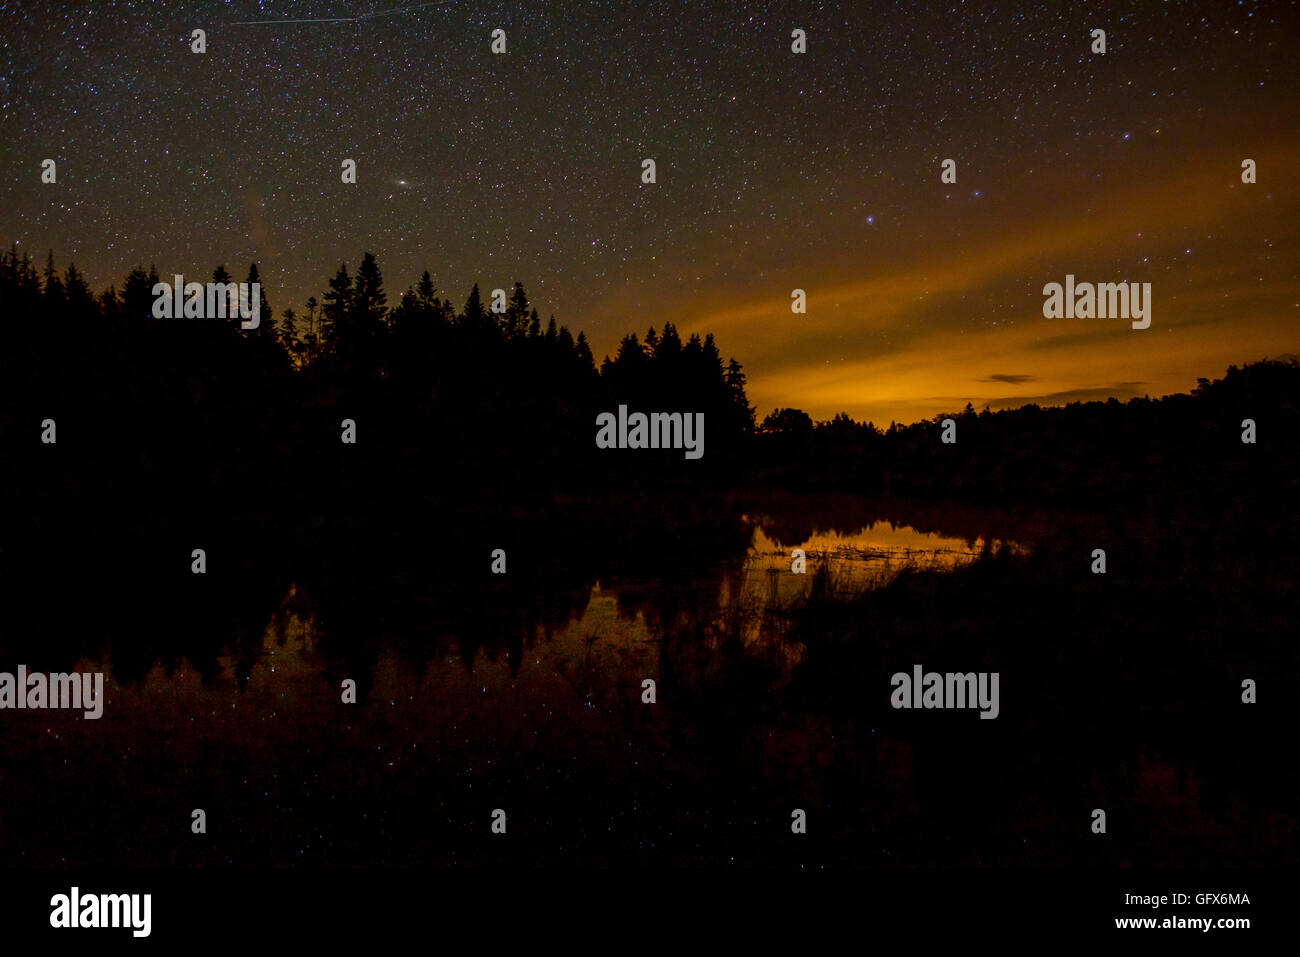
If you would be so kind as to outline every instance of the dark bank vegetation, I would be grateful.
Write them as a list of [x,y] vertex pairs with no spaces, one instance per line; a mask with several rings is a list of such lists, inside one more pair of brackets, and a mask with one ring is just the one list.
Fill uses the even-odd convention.
[[[724,359],[712,335],[681,337],[671,321],[624,337],[614,355],[597,362],[585,336],[542,316],[517,282],[501,312],[492,312],[475,285],[459,311],[435,287],[429,273],[390,302],[377,261],[367,253],[353,275],[343,264],[320,297],[276,317],[263,287],[258,328],[242,331],[237,320],[153,319],[155,270],[133,269],[119,289],[93,294],[74,265],[59,273],[51,255],[44,269],[12,250],[0,259],[0,444],[22,461],[46,418],[58,422],[60,449],[37,464],[25,497],[42,495],[62,454],[110,457],[115,465],[94,475],[95,487],[128,498],[139,489],[227,503],[262,522],[303,524],[328,513],[447,508],[482,499],[507,506],[610,493],[766,487],[1002,506],[1029,503],[1084,509],[1187,508],[1262,494],[1293,496],[1300,459],[1300,366],[1294,358],[1230,368],[1222,380],[1201,380],[1191,394],[998,411],[953,410],[957,442],[940,442],[942,414],[918,423],[882,428],[841,415],[819,423],[797,409],[776,409],[756,426],[740,362]],[[678,450],[597,450],[595,417],[623,405],[632,411],[704,412],[704,456],[690,461]],[[345,418],[356,423],[356,445],[340,441]],[[1256,442],[1241,441],[1245,419],[1255,422]],[[225,267],[216,267],[213,281],[232,279]],[[246,281],[259,281],[255,263]]]
[[[807,491],[846,490],[914,499],[1000,506],[1025,503],[1110,512],[1226,505],[1243,497],[1295,497],[1300,469],[1300,363],[1292,357],[1229,368],[1222,380],[1200,379],[1191,394],[1088,402],[1047,409],[1032,404],[1012,410],[976,412],[971,406],[910,425],[891,424],[884,430],[842,415],[819,423],[797,409],[777,409],[763,420],[756,439],[757,483]],[[955,424],[956,443],[942,444],[942,422],[950,417]],[[1254,442],[1242,442],[1246,419],[1254,423]]]
[[[865,858],[885,847],[894,861],[969,865],[1276,866],[1294,858],[1297,820],[1290,799],[1299,781],[1294,762],[1279,760],[1279,730],[1290,721],[1285,690],[1299,663],[1292,635],[1300,613],[1300,555],[1293,526],[1263,527],[1226,515],[1192,529],[1177,528],[1149,538],[1129,537],[1103,525],[1059,529],[1028,554],[994,550],[951,572],[907,568],[885,587],[848,596],[813,588],[806,602],[783,613],[782,639],[807,649],[792,677],[765,697],[771,713],[827,723],[824,739],[838,754],[818,784],[833,806],[868,795],[862,814],[884,821],[884,831],[867,838],[837,816],[834,840],[860,846],[844,859]],[[889,678],[918,664],[928,671],[1000,674],[1000,716],[980,721],[977,711],[894,709]],[[1280,698],[1243,702],[1244,680],[1283,691]],[[1092,809],[1106,809],[1109,840],[1090,832]],[[1107,573],[1093,574],[1091,554],[1098,545],[1107,550]]]

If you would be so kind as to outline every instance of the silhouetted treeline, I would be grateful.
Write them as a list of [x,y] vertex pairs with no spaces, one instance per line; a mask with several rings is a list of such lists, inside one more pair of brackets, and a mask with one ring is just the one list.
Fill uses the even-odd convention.
[[[242,330],[239,319],[154,319],[155,284],[173,277],[137,267],[116,287],[94,296],[74,265],[59,274],[51,255],[44,271],[15,250],[0,258],[0,322],[6,347],[0,361],[0,442],[33,443],[44,420],[54,420],[63,448],[96,449],[116,464],[96,481],[149,485],[157,492],[184,486],[188,495],[220,495],[216,487],[244,489],[243,510],[283,513],[306,503],[308,512],[388,502],[412,506],[499,495],[507,501],[601,486],[725,483],[735,480],[754,422],[739,362],[724,362],[711,336],[683,341],[671,323],[627,340],[598,367],[586,337],[541,316],[518,282],[504,303],[485,302],[476,284],[460,310],[438,292],[428,272],[391,302],[377,260],[367,253],[353,274],[342,264],[322,295],[275,318],[269,290],[262,286],[258,328]],[[597,450],[595,417],[622,404],[634,411],[705,413],[705,457],[688,461],[681,450]],[[256,263],[241,278],[218,265],[212,282],[261,282]],[[343,443],[347,419],[356,443]]]
[[[909,425],[892,424],[884,430],[841,414],[819,423],[797,409],[780,408],[767,416],[757,431],[755,482],[799,490],[837,489],[910,498],[939,498],[985,504],[1031,501],[1069,507],[1127,508],[1218,499],[1220,507],[1240,507],[1247,499],[1275,503],[1287,489],[1294,495],[1300,470],[1300,363],[1291,358],[1230,367],[1223,380],[1201,380],[1192,394],[1081,403],[1046,409],[1034,404],[998,412],[966,410]],[[953,419],[955,442],[943,442],[944,421]],[[1245,420],[1253,421],[1254,443],[1242,441],[1249,427]]]
[[[59,273],[51,255],[44,268],[13,250],[0,259],[0,442],[13,450],[31,444],[46,419],[57,422],[60,452],[41,457],[23,494],[42,494],[41,468],[53,482],[63,449],[112,463],[92,476],[97,490],[131,499],[128,491],[147,486],[153,495],[201,496],[276,523],[291,513],[444,509],[468,500],[537,501],[565,491],[594,498],[623,489],[763,486],[992,503],[1023,501],[1106,508],[1165,500],[1238,499],[1295,488],[1300,367],[1294,359],[1236,367],[1188,395],[977,412],[970,406],[953,416],[956,442],[942,442],[944,416],[883,430],[841,414],[820,424],[796,409],[777,409],[756,429],[741,364],[723,359],[711,335],[683,340],[671,322],[625,338],[598,366],[586,337],[542,317],[517,282],[504,303],[485,302],[476,285],[459,309],[436,288],[428,272],[391,302],[376,257],[367,253],[353,272],[342,264],[321,297],[275,314],[263,287],[258,328],[242,331],[238,320],[153,319],[155,270],[133,269],[120,287],[94,295],[74,265]],[[704,457],[688,461],[681,450],[601,450],[595,445],[597,414],[628,411],[705,413]],[[1256,443],[1241,441],[1247,418],[1255,423]],[[213,282],[236,278],[218,265]],[[347,419],[356,444],[342,442]],[[260,281],[255,263],[242,281]]]

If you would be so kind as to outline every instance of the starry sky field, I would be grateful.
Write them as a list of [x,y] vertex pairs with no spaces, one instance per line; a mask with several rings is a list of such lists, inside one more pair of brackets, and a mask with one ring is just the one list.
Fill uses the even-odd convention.
[[[458,306],[476,281],[484,291],[522,281],[539,311],[589,335],[598,360],[627,333],[674,321],[683,332],[714,331],[722,351],[743,361],[760,418],[777,406],[906,423],[973,402],[978,408],[1187,391],[1230,365],[1299,352],[1300,285],[1297,169],[1300,12],[1295,2],[1117,3],[614,2],[598,0],[402,4],[401,0],[0,3],[0,240],[65,265],[72,259],[99,291],[139,265],[204,281],[219,262],[241,277],[255,259],[274,312],[320,295],[339,263],[377,254],[391,302],[425,270]],[[1042,318],[1044,283],[1076,280],[1152,282],[1152,327],[1134,331],[1125,320]],[[793,288],[808,291],[807,315],[790,313]],[[56,159],[58,183],[40,183],[40,162]],[[340,182],[344,158],[358,161],[357,185]],[[1089,30],[1106,30],[1107,53],[1092,54]],[[791,53],[791,29],[807,31],[807,54]],[[1242,159],[1256,160],[1258,183],[1241,183]],[[957,161],[957,183],[940,182],[942,159]],[[657,161],[657,183],[641,183],[642,159]],[[507,53],[490,52],[493,29],[507,31]],[[207,53],[190,52],[194,28],[207,31]]]

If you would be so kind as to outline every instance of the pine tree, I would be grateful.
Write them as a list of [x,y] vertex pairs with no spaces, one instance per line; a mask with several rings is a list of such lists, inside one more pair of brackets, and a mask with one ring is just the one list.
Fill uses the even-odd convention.
[[356,276],[353,302],[357,326],[368,334],[373,334],[376,327],[384,322],[387,314],[386,299],[381,273],[374,255],[368,252],[363,254],[363,259]]
[[590,369],[595,370],[594,358],[588,343],[585,332],[580,332],[575,343],[575,352],[584,370]]
[[[238,298],[237,289],[232,289],[226,296],[225,317],[228,321],[238,323],[239,319],[238,308]],[[211,281],[215,284],[229,285],[233,283],[233,278],[222,263],[214,269]]]
[[307,333],[303,338],[305,361],[311,363],[315,363],[319,356],[320,348],[320,339],[317,329],[317,312],[319,304],[314,296],[306,300],[307,314]]
[[745,390],[746,378],[742,371],[742,366],[735,358],[731,358],[728,364],[725,380],[730,399],[731,405],[735,413],[737,420],[746,432],[751,432],[754,427],[754,408],[749,404]]
[[115,321],[120,318],[122,306],[120,297],[114,284],[99,296],[97,300],[100,312],[106,319]]
[[354,281],[349,323],[350,333],[348,361],[366,376],[385,374],[386,363],[383,357],[383,341],[388,331],[389,311],[386,305],[387,299],[380,270],[373,254],[365,252]]
[[664,326],[663,332],[659,340],[654,354],[657,361],[670,370],[675,369],[676,360],[680,357],[682,350],[682,343],[676,327],[669,321]]
[[488,323],[487,313],[482,304],[478,284],[474,283],[461,316],[461,322],[468,330],[479,331]]
[[504,328],[506,336],[511,339],[523,338],[527,333],[529,306],[528,300],[521,282],[516,282],[504,316]]
[[434,305],[436,289],[433,284],[429,271],[425,270],[422,274],[416,290],[417,303],[424,309],[430,308]]
[[60,315],[66,302],[66,296],[63,284],[55,267],[52,249],[48,251],[47,263],[44,273],[43,291],[42,296],[44,308],[56,316]]
[[629,333],[622,339],[614,361],[616,366],[623,367],[632,367],[640,364],[644,358],[644,352],[635,333]]
[[712,333],[708,333],[705,337],[703,345],[703,358],[714,381],[721,383],[723,379],[723,365],[721,357]]
[[291,358],[297,356],[300,352],[301,344],[298,338],[296,314],[292,307],[288,307],[282,313],[282,319],[278,332],[280,340],[285,350]]
[[79,319],[88,318],[93,312],[94,298],[89,286],[74,264],[70,263],[66,270],[64,284],[66,291],[70,314]]
[[353,284],[344,262],[329,283],[329,291],[325,294],[321,312],[320,327],[320,337],[326,353],[345,355],[354,338],[351,334],[350,326],[353,298]]
[[156,269],[151,267],[151,273],[146,273],[141,267],[136,267],[126,277],[122,294],[122,315],[129,322],[138,322],[152,319],[152,309],[154,298],[152,290],[158,279]]
[[276,325],[265,287],[261,282],[258,268],[256,263],[251,262],[246,283],[248,290],[248,302],[244,303],[245,308],[251,307],[252,293],[252,284],[257,282],[259,291],[259,299],[258,326],[254,329],[249,331],[255,336],[268,342],[278,342]]

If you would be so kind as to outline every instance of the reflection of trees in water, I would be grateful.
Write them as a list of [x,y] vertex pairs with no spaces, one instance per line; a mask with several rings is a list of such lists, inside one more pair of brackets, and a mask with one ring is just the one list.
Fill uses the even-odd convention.
[[[471,512],[397,524],[366,514],[324,522],[298,543],[277,536],[236,509],[197,509],[180,494],[162,493],[156,514],[101,512],[104,502],[85,502],[52,512],[37,533],[11,537],[3,555],[6,590],[17,598],[9,612],[33,612],[30,621],[12,620],[0,641],[0,651],[35,667],[68,668],[80,657],[96,659],[106,650],[117,678],[137,682],[157,661],[170,670],[187,658],[207,683],[219,677],[222,657],[232,658],[243,681],[262,652],[264,634],[282,632],[289,614],[311,622],[318,636],[318,650],[334,671],[366,681],[380,646],[392,647],[402,660],[419,669],[454,645],[468,665],[478,653],[505,657],[514,669],[535,634],[547,637],[584,612],[594,584],[657,577],[664,583],[640,599],[626,592],[619,608],[625,614],[645,613],[658,626],[704,615],[716,601],[716,568],[742,563],[748,534],[734,515],[691,506],[682,510],[699,525],[663,520],[675,507],[669,498],[653,509],[587,510],[577,506],[500,517]],[[191,574],[191,550],[201,542],[206,554],[206,574]],[[492,548],[507,552],[507,574],[490,573]],[[93,516],[96,535],[85,535]]]
[[[665,668],[699,671],[723,647],[743,648],[748,634],[775,626],[771,595],[754,597],[746,566],[751,530],[733,505],[672,495],[593,508],[571,503],[545,510],[431,512],[398,522],[385,506],[324,520],[295,545],[226,501],[196,510],[182,490],[160,493],[159,515],[147,516],[136,510],[94,519],[105,535],[87,539],[82,532],[102,504],[85,502],[54,514],[36,540],[18,540],[5,558],[28,557],[8,564],[8,586],[47,616],[34,624],[51,667],[70,667],[79,656],[96,658],[107,648],[115,674],[123,682],[138,681],[157,661],[170,670],[187,659],[208,684],[221,674],[220,658],[232,658],[241,687],[264,650],[263,634],[282,635],[290,614],[311,623],[328,678],[355,677],[363,693],[381,648],[388,648],[417,673],[454,650],[468,666],[480,652],[493,660],[502,655],[514,671],[536,635],[546,639],[584,613],[595,582],[615,593],[620,617],[642,616],[655,634],[664,636]],[[190,551],[200,541],[206,548],[207,574],[190,574]],[[70,555],[92,573],[65,580],[56,573]],[[29,637],[12,628],[10,644],[37,664]],[[507,551],[507,575],[490,574],[492,548]],[[861,527],[860,512],[844,519],[843,529]],[[814,519],[820,529],[840,520],[833,514]],[[786,514],[817,506],[805,499]]]

